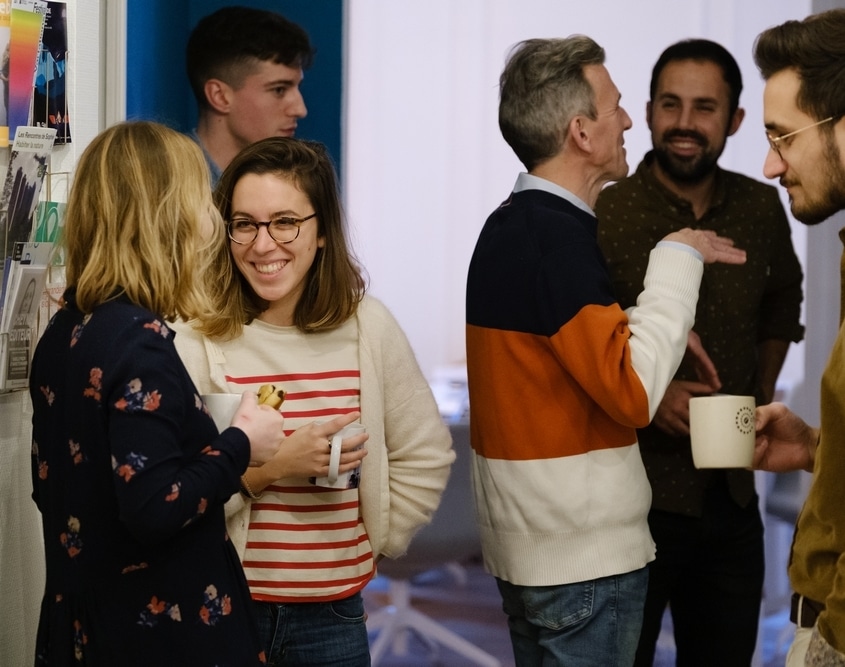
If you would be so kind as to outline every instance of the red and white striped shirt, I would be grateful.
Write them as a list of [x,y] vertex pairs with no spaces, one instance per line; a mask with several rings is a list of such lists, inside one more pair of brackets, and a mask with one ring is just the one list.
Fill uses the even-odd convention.
[[[253,598],[269,602],[325,601],[344,598],[362,589],[373,575],[374,565],[372,551],[360,514],[358,489],[332,489],[316,486],[305,479],[285,478],[267,487],[260,499],[252,503],[249,530],[243,564]],[[360,409],[360,383],[357,318],[353,318],[332,332],[305,335],[294,327],[277,327],[257,320],[245,327],[243,337],[220,344],[226,356],[225,372],[229,390],[236,393],[249,389],[256,391],[262,384],[271,383],[288,392],[282,408],[287,435],[310,421],[328,419]]]

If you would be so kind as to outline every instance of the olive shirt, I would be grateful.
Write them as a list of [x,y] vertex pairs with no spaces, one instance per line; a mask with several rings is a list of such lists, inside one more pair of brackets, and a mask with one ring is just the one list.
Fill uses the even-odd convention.
[[[740,174],[717,168],[714,197],[710,209],[697,221],[690,203],[671,192],[656,179],[649,167],[654,155],[649,151],[633,175],[601,191],[596,208],[599,223],[598,240],[606,257],[617,298],[624,309],[634,305],[642,287],[649,254],[655,244],[669,233],[685,227],[709,229],[734,240],[736,246],[748,251],[745,265],[709,264],[704,269],[694,327],[718,371],[724,394],[754,395],[760,401],[757,348],[759,342],[772,339],[796,342],[804,337],[800,319],[802,271],[792,245],[789,224],[775,188]],[[651,425],[638,432],[642,456],[653,490],[652,508],[693,516],[701,516],[703,494],[708,485],[721,477],[711,470],[697,470],[693,465],[689,439],[673,437]],[[731,470],[725,473],[732,497],[743,507],[753,496],[753,472],[745,470]],[[693,369],[682,364],[674,378],[678,380],[698,380]]]

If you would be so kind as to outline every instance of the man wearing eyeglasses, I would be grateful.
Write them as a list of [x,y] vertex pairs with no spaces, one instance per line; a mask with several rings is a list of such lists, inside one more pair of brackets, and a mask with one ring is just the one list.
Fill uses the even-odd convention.
[[763,528],[751,470],[695,469],[689,437],[689,398],[716,393],[754,395],[758,405],[771,402],[789,343],[803,338],[800,316],[802,272],[791,242],[789,224],[775,188],[717,166],[728,137],[738,131],[745,112],[738,104],[743,80],[733,55],[717,43],[699,38],[674,43],[662,53],[653,69],[646,115],[653,145],[633,175],[604,190],[598,199],[599,242],[606,255],[616,294],[623,308],[635,305],[647,267],[649,250],[664,234],[685,227],[714,229],[748,251],[748,260],[743,266],[706,266],[693,328],[718,371],[718,382],[701,382],[694,368],[683,364],[669,385],[651,424],[637,433],[653,494],[648,523],[657,546],[656,560],[650,565],[648,594],[635,666],[651,667],[667,604],[671,610],[678,664],[748,667],[755,650],[764,577]]
[[[776,471],[803,469],[814,473],[813,482],[797,522],[789,565],[790,582],[794,591],[791,618],[797,627],[786,663],[788,667],[810,665],[845,666],[845,505],[843,498],[845,475],[845,330],[841,327],[821,382],[821,427],[813,429],[779,402],[758,408],[755,465],[762,469]],[[845,208],[845,120],[845,10],[838,9],[810,16],[802,21],[790,21],[762,32],[755,45],[754,59],[766,82],[764,93],[764,121],[771,148],[764,162],[764,175],[778,179],[789,195],[794,216],[806,224],[813,226]]]

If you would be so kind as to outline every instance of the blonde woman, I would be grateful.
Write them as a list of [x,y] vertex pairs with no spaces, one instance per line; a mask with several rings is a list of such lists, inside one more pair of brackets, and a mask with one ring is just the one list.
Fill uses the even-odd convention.
[[369,435],[358,488],[330,489],[314,485],[306,477],[287,474],[275,461],[247,471],[242,495],[230,501],[229,531],[240,553],[258,613],[263,644],[272,665],[357,667],[371,664],[360,591],[373,576],[378,558],[402,556],[415,532],[428,521],[437,506],[454,457],[449,434],[405,336],[384,305],[365,295],[363,275],[349,248],[332,163],[322,144],[287,138],[261,140],[241,151],[227,167],[215,192],[215,201],[225,220],[228,239],[217,247],[216,270],[209,275],[219,294],[214,317],[200,319],[194,330],[181,331],[176,343],[198,385],[208,391],[234,391],[272,381],[288,391],[283,407],[287,428],[321,436],[324,450],[332,433],[359,415]]
[[225,531],[224,503],[238,488],[249,462],[263,463],[276,455],[283,440],[283,418],[274,410],[257,406],[255,395],[246,393],[230,427],[219,435],[176,351],[166,319],[198,317],[212,309],[195,276],[223,228],[211,200],[208,171],[199,148],[189,138],[154,123],[139,122],[116,125],[96,137],[80,157],[69,199],[64,233],[68,286],[61,307],[38,344],[32,368],[30,392],[34,409],[32,455],[33,497],[43,517],[47,578],[37,636],[36,665],[145,665],[260,665],[264,660],[244,574]]

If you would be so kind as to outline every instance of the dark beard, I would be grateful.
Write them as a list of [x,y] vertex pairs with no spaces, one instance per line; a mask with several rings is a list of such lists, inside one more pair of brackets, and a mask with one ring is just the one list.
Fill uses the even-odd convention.
[[[699,182],[712,173],[715,169],[722,150],[714,153],[704,137],[695,132],[676,132],[667,132],[662,138],[662,143],[658,144],[653,141],[653,153],[661,169],[673,180],[680,182],[694,184]],[[697,141],[704,147],[704,151],[700,157],[695,159],[679,159],[663,147],[673,138],[688,138]]]
[[828,186],[819,199],[814,201],[808,201],[803,209],[796,209],[793,201],[791,207],[794,217],[807,226],[812,226],[823,222],[839,211],[845,209],[845,169],[842,164],[840,151],[832,133],[825,133],[824,161],[821,167],[824,179]]

